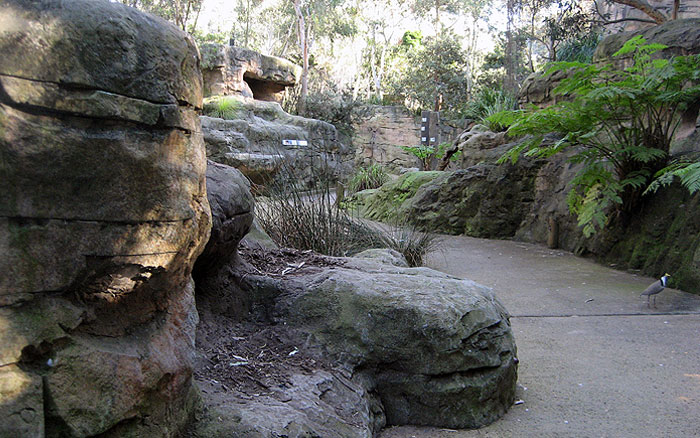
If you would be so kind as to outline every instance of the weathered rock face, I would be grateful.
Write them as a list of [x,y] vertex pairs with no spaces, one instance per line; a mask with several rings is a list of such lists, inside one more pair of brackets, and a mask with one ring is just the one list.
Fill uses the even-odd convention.
[[533,201],[532,191],[537,170],[536,166],[520,166],[488,164],[478,164],[468,168],[446,173],[420,188],[412,198],[402,206],[402,213],[410,217],[412,222],[426,230],[434,230],[438,229],[451,234],[465,234],[476,237],[488,237],[503,238],[510,237],[515,233]]
[[253,220],[254,200],[250,190],[250,183],[237,169],[208,160],[206,175],[208,200],[211,208],[212,218],[211,236],[203,252],[197,261],[198,264],[203,263],[210,266],[215,267],[228,263],[237,250],[238,245],[245,235],[250,231]]
[[526,108],[530,105],[534,105],[540,108],[544,108],[552,105],[558,102],[561,97],[556,95],[553,91],[559,84],[561,80],[566,78],[566,73],[562,71],[558,71],[546,76],[540,72],[535,72],[529,75],[522,83],[518,96],[518,102],[521,108]]
[[278,318],[311,334],[331,352],[354,370],[380,398],[389,425],[411,424],[458,428],[477,428],[498,419],[513,402],[516,378],[516,351],[506,311],[489,290],[470,281],[458,279],[424,268],[406,269],[359,259],[348,262],[345,267],[322,271],[303,278],[303,286],[290,284],[278,299],[275,312]]
[[612,55],[620,49],[624,43],[634,36],[639,35],[643,36],[647,41],[647,43],[660,43],[669,47],[660,51],[660,56],[667,57],[675,55],[687,55],[700,53],[700,18],[689,18],[685,19],[672,20],[660,25],[637,31],[620,33],[608,36],[602,40],[596,49],[593,59],[594,63],[613,59]]
[[216,313],[240,316],[249,310],[242,301],[230,298],[237,296],[228,289],[237,288],[232,280],[231,267],[238,264],[238,245],[251,228],[254,216],[254,200],[250,190],[250,183],[237,169],[208,160],[206,175],[207,185],[207,196],[211,207],[212,219],[211,236],[204,250],[194,266],[193,275],[197,285],[198,308],[206,307],[206,312],[213,306]]
[[[349,173],[352,159],[351,151],[338,140],[338,135],[334,126],[322,121],[290,115],[283,111],[279,104],[271,102],[262,102],[245,99],[241,99],[237,109],[237,117],[232,120],[227,120],[205,116],[201,117],[208,158],[213,161],[235,167],[254,183],[261,184],[278,172],[283,165],[295,169],[298,177],[312,181],[315,177],[311,174],[310,160],[314,160],[316,167],[320,165],[337,177]],[[306,141],[307,145],[283,144],[283,140]]]
[[286,87],[294,85],[301,76],[301,67],[285,59],[261,54],[247,49],[217,44],[205,44],[201,47],[202,57],[202,66],[204,81],[204,88],[206,96],[219,95],[231,95],[238,94],[258,100],[281,102]]
[[7,420],[0,426],[3,436],[174,436],[185,421],[194,398],[191,381],[194,332],[197,320],[190,271],[209,234],[210,218],[204,182],[205,156],[196,109],[201,107],[201,81],[197,48],[188,36],[166,22],[113,2],[87,0],[26,2],[10,0],[0,4],[3,30],[0,34],[0,185],[0,303],[0,415]]

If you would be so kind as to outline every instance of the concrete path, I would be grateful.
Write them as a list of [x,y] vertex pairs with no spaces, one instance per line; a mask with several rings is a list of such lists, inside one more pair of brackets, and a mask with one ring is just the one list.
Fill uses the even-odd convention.
[[565,437],[700,437],[700,296],[667,289],[658,296],[656,309],[648,309],[640,294],[654,279],[607,268],[565,252],[517,242],[488,240],[451,236],[445,238],[442,250],[430,256],[429,266],[456,276],[468,278],[493,288],[510,313],[520,360],[517,396],[524,403],[516,405],[498,422],[476,431],[459,431],[431,428],[403,427],[388,428],[380,438]]

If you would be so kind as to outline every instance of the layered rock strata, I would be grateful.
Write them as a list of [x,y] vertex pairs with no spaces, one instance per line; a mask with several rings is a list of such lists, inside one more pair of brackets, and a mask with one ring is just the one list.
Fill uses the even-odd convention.
[[9,0],[0,4],[0,52],[0,255],[0,333],[0,408],[2,436],[175,436],[188,418],[193,401],[192,358],[197,317],[190,274],[193,263],[209,236],[210,216],[205,189],[205,153],[196,110],[202,106],[202,87],[198,51],[191,38],[165,21],[118,4],[102,1],[74,0],[58,2]]

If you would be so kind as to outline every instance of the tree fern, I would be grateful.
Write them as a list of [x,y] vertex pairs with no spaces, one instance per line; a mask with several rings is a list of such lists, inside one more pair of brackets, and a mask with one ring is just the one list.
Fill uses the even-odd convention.
[[[692,104],[700,100],[700,55],[684,56],[667,59],[654,59],[654,54],[667,46],[647,43],[640,35],[629,40],[614,56],[631,56],[632,64],[624,70],[616,70],[611,63],[600,65],[577,62],[552,63],[545,71],[545,76],[564,71],[566,76],[553,91],[561,101],[545,109],[531,107],[525,110],[502,112],[491,117],[496,122],[509,126],[508,135],[528,137],[502,156],[499,162],[516,161],[521,156],[545,158],[577,146],[569,160],[584,167],[571,183],[571,190],[567,199],[570,210],[576,214],[585,234],[589,235],[605,226],[610,209],[631,211],[642,192],[647,193],[670,183],[676,176],[692,194],[700,189],[700,163],[675,164],[665,168],[671,141],[680,121],[680,115]],[[552,132],[561,134],[560,140],[552,144],[544,144],[544,135]]]

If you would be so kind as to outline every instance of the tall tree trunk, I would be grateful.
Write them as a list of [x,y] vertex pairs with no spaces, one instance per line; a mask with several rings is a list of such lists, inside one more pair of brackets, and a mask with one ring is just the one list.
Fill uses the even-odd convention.
[[507,0],[507,24],[506,37],[505,60],[505,65],[506,75],[504,83],[505,89],[512,93],[517,91],[516,75],[517,63],[516,59],[514,35],[512,30],[514,18],[515,8],[514,0]]
[[301,0],[294,0],[294,8],[297,18],[297,25],[299,44],[302,56],[302,64],[301,87],[299,98],[297,105],[297,113],[302,116],[306,114],[306,100],[308,92],[309,51],[307,30],[304,16],[301,7]]
[[674,0],[673,10],[672,13],[672,18],[670,19],[674,20],[678,19],[678,14],[680,6],[680,0]]

